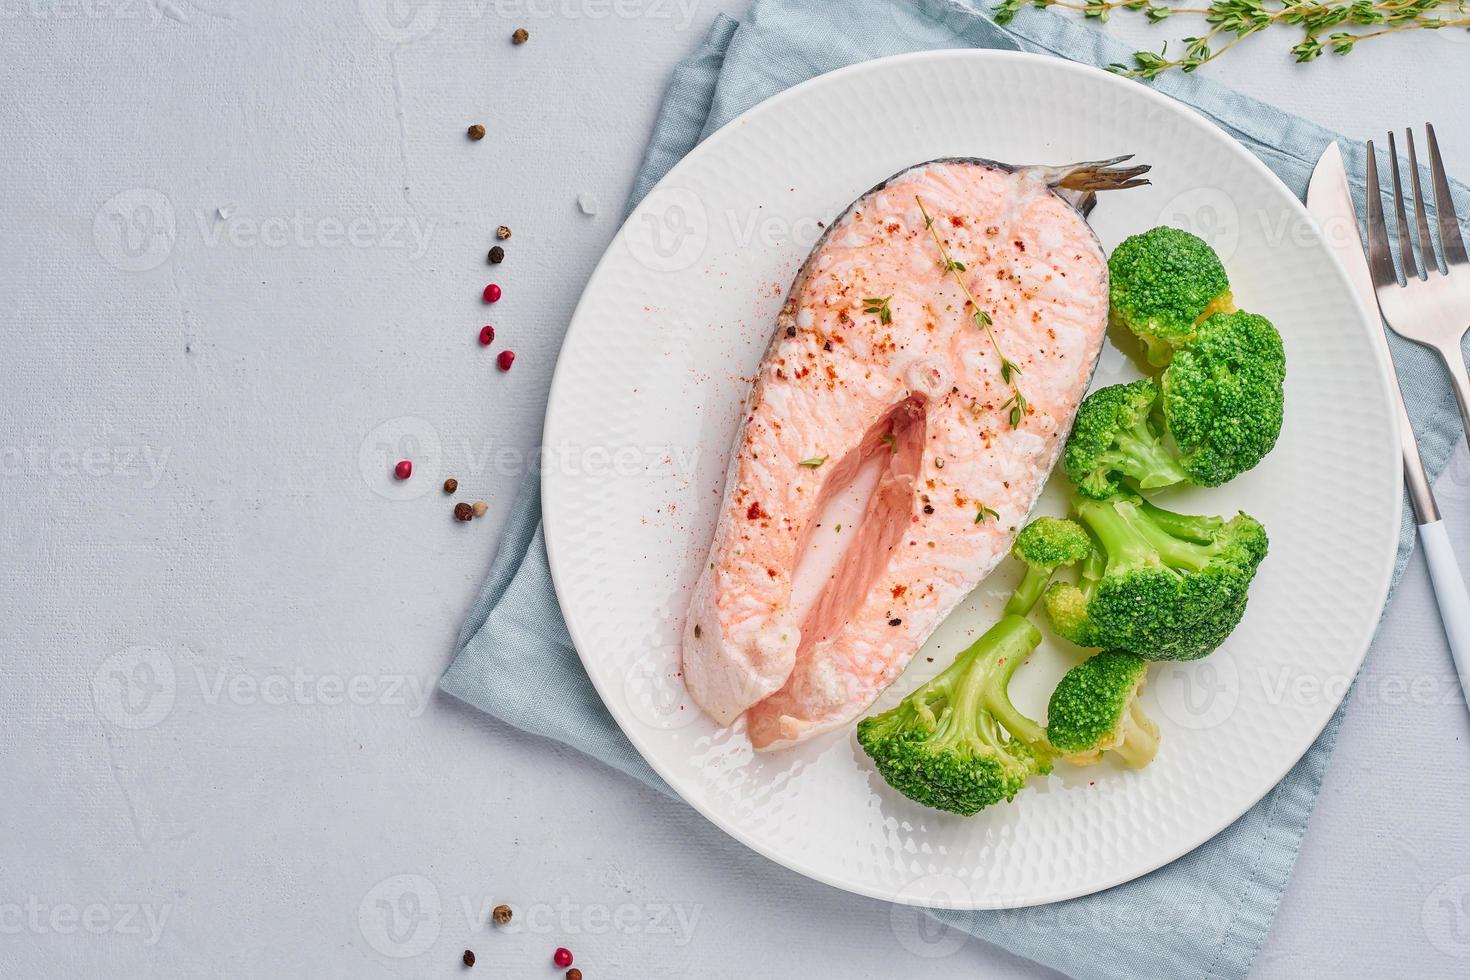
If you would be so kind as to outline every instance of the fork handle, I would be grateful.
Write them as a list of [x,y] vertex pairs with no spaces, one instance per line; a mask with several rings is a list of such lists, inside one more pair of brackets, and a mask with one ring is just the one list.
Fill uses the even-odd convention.
[[1443,520],[1420,525],[1418,529],[1445,632],[1461,685],[1462,691],[1470,702],[1470,594],[1455,556]]
[[1450,344],[1436,347],[1437,352],[1448,370],[1466,434],[1470,439],[1470,373],[1458,340]]

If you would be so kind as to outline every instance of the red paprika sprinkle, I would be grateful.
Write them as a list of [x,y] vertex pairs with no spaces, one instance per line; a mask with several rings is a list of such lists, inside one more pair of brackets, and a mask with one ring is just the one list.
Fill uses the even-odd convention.
[[500,353],[497,357],[497,365],[501,371],[509,371],[511,368],[516,356],[512,351],[506,350]]
[[556,966],[563,968],[569,967],[573,961],[573,955],[570,950],[564,947],[558,947],[554,953],[553,960]]
[[397,480],[406,480],[412,475],[412,463],[408,460],[401,460],[394,466],[394,475]]
[[482,328],[479,334],[479,343],[484,346],[488,346],[494,341],[495,335],[495,331],[493,326],[487,325]]
[[502,295],[502,289],[498,284],[492,283],[484,287],[483,296],[484,301],[488,303],[493,303],[498,301]]

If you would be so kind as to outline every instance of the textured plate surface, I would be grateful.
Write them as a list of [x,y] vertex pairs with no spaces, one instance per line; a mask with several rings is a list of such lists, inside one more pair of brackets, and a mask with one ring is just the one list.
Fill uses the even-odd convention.
[[[795,870],[845,889],[893,901],[958,908],[1021,907],[1086,894],[1142,875],[1206,841],[1262,797],[1308,748],[1345,692],[1366,650],[1387,590],[1400,516],[1400,473],[1385,371],[1341,272],[1303,208],[1259,162],[1203,118],[1140,85],[1058,60],[1010,53],[955,51],[887,58],[823,76],[771,99],[719,131],[681,162],[633,213],[587,286],[557,367],[546,426],[543,478],[546,535],[554,579],[573,639],[602,699],[639,751],[684,799],[745,844]],[[677,637],[691,585],[708,547],[737,416],[792,277],[826,222],[878,181],[915,162],[960,154],[1014,162],[1062,163],[1131,153],[1153,166],[1154,186],[1105,196],[1090,219],[1106,246],[1161,222],[1187,228],[1211,240],[1226,262],[1240,306],[1270,316],[1285,336],[1289,362],[1286,423],[1278,448],[1260,467],[1222,490],[1176,494],[1171,503],[1200,512],[1248,511],[1264,521],[1273,541],[1244,621],[1225,647],[1200,663],[1154,666],[1144,702],[1165,733],[1157,762],[1142,772],[1061,766],[1010,803],[968,819],[921,809],[889,790],[867,764],[849,729],[781,753],[754,754],[741,728],[717,729],[688,701],[678,676]],[[1016,575],[1007,562],[964,602],[878,704],[884,708],[943,665],[994,618]],[[1020,707],[1042,717],[1048,691],[1078,652],[1050,639],[1017,674],[1013,692]],[[1137,368],[1108,345],[1095,384],[1137,377]],[[1061,480],[1053,480],[1038,509],[1062,512]]]

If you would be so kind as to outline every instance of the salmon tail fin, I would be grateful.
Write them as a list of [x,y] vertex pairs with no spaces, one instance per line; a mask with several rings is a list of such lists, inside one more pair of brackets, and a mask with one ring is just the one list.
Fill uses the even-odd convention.
[[1090,193],[1111,190],[1120,190],[1146,185],[1151,182],[1141,176],[1151,170],[1150,165],[1118,166],[1133,158],[1131,154],[1106,160],[1080,163],[1066,167],[1054,168],[1047,183],[1054,188]]

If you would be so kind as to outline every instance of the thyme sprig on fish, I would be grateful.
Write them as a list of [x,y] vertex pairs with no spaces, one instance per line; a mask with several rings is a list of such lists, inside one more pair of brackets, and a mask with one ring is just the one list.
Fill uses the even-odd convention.
[[921,198],[916,195],[915,199],[924,218],[926,227],[938,247],[945,270],[952,275],[963,291],[973,311],[972,316],[977,327],[985,332],[1000,361],[1000,372],[1003,382],[1010,386],[1013,395],[1000,407],[1010,409],[1009,420],[1013,428],[1018,428],[1027,411],[1028,404],[1016,380],[1016,376],[1022,373],[1019,365],[1006,356],[993,331],[993,320],[990,314],[981,308],[977,300],[959,273],[965,270],[965,265],[954,260],[934,225],[934,219],[928,212]]
[[892,313],[888,302],[892,299],[891,295],[887,297],[874,297],[863,299],[864,313],[871,315],[877,315],[881,324],[888,325],[892,323]]
[[813,457],[800,461],[799,465],[806,468],[815,469],[823,465],[829,457],[825,455],[820,457]]
[[1182,54],[1170,56],[1167,42],[1160,51],[1135,51],[1132,64],[1114,63],[1108,69],[1123,76],[1152,80],[1173,69],[1188,73],[1217,58],[1243,40],[1277,23],[1301,29],[1302,39],[1290,49],[1298,63],[1311,62],[1325,52],[1346,56],[1362,41],[1410,30],[1470,30],[1470,0],[1348,0],[1342,3],[1319,0],[1215,0],[1204,6],[1137,0],[1001,0],[993,9],[997,23],[1008,24],[1024,6],[1076,11],[1086,18],[1105,22],[1114,10],[1122,9],[1142,14],[1153,25],[1178,16],[1200,17],[1209,27],[1202,35],[1182,38]]
[[993,517],[998,520],[999,516],[998,512],[982,504],[979,508],[978,512],[974,521],[975,524],[980,524],[984,522],[987,517]]

